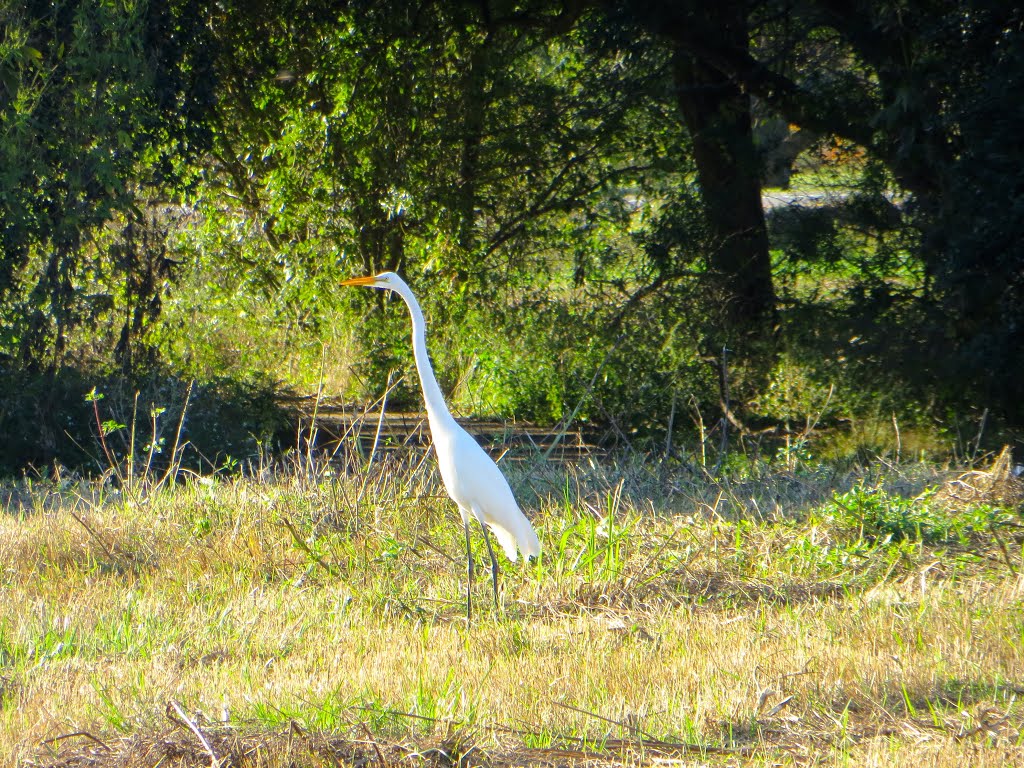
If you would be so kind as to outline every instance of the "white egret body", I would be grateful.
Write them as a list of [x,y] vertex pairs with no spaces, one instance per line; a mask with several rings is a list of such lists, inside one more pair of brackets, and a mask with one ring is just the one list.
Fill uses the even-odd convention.
[[361,277],[343,281],[342,285],[374,287],[393,291],[403,298],[411,314],[414,357],[422,388],[430,430],[437,456],[440,473],[447,492],[459,507],[464,526],[468,559],[467,618],[471,618],[471,586],[473,578],[473,562],[470,546],[470,520],[475,519],[480,524],[491,560],[495,607],[498,603],[497,577],[498,566],[485,526],[490,527],[510,561],[517,561],[517,548],[527,557],[537,557],[540,552],[539,540],[528,519],[523,515],[505,478],[495,463],[472,437],[456,421],[448,409],[430,364],[425,340],[426,326],[420,306],[408,285],[394,272],[385,272],[375,276]]

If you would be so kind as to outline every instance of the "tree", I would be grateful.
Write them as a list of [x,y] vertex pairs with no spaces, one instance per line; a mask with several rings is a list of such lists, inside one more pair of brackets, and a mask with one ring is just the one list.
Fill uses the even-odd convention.
[[[1024,413],[1013,384],[1024,373],[1020,356],[1002,354],[999,350],[1020,347],[1024,325],[1024,248],[1020,246],[1024,223],[1020,184],[1006,169],[1015,166],[1021,120],[1024,14],[1019,7],[962,0],[907,5],[867,0],[849,3],[825,0],[792,5],[765,3],[761,14],[774,33],[756,58],[738,46],[711,46],[704,40],[690,41],[738,84],[790,121],[819,132],[851,139],[884,165],[907,198],[896,213],[917,242],[914,255],[924,267],[926,281],[921,298],[928,321],[918,334],[932,339],[912,378],[931,377],[921,384],[962,402],[982,400],[1019,422]],[[783,54],[825,46],[838,67],[784,69],[777,64],[791,59]]]
[[711,38],[727,48],[745,51],[749,47],[748,10],[742,3],[724,4],[636,4],[629,12],[649,31],[672,47],[675,94],[682,117],[692,139],[692,149],[711,242],[708,262],[709,304],[720,303],[725,337],[719,341],[743,348],[749,354],[750,339],[770,340],[775,330],[775,303],[767,234],[761,200],[761,168],[753,137],[750,97],[734,79],[690,43],[693,39]]
[[[224,259],[219,274],[241,290],[263,291],[279,306],[314,323],[334,294],[337,274],[398,269],[418,282],[432,318],[456,317],[462,324],[481,322],[485,310],[516,324],[518,302],[531,302],[548,291],[551,275],[585,278],[603,246],[594,232],[612,221],[625,222],[633,211],[608,192],[617,185],[635,184],[653,165],[629,125],[649,125],[644,81],[652,66],[665,69],[663,59],[624,69],[618,51],[585,52],[567,18],[555,13],[539,20],[485,13],[476,5],[324,3],[272,10],[228,5],[213,27],[218,39],[217,81],[222,84],[215,119],[215,164],[197,198],[208,222],[201,251]],[[397,362],[378,352],[375,383]],[[400,341],[403,332],[378,326],[373,337]]]
[[6,30],[0,53],[0,214],[4,224],[0,238],[0,310],[5,320],[0,350],[25,367],[55,369],[62,364],[72,330],[95,320],[119,300],[145,303],[153,299],[154,284],[140,297],[134,273],[139,266],[137,249],[103,246],[101,228],[112,221],[128,230],[140,226],[144,217],[137,205],[146,197],[142,190],[164,189],[176,171],[175,163],[202,144],[204,132],[194,120],[206,93],[202,59],[186,41],[200,38],[201,15],[196,19],[194,3],[120,5],[63,0],[59,2],[5,3],[0,11]]
[[[695,140],[694,151],[710,227],[748,257],[727,259],[720,270],[735,295],[761,298],[733,301],[753,318],[769,318],[755,309],[770,305],[770,277],[765,242],[752,201],[757,184],[751,177],[750,144],[744,135],[748,98],[809,134],[852,141],[885,167],[904,199],[901,206],[860,222],[866,227],[901,228],[917,243],[912,255],[924,266],[926,285],[916,298],[928,305],[913,311],[931,318],[916,333],[934,338],[935,346],[908,375],[931,374],[930,386],[969,397],[995,398],[1005,412],[1021,413],[1020,401],[1004,384],[1021,378],[1020,357],[997,354],[997,349],[1019,346],[1024,319],[1021,282],[1024,266],[1019,235],[1024,228],[1019,186],[1004,170],[1014,164],[1020,121],[1023,13],[1019,7],[966,0],[904,4],[886,0],[782,2],[763,0],[738,5],[617,3],[608,6],[675,46],[687,124]],[[730,126],[731,139],[703,142],[711,126]],[[739,188],[748,190],[745,205]]]

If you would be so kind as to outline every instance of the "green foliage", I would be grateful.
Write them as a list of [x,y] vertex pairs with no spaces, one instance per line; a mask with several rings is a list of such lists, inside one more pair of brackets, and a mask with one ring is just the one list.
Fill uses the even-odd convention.
[[[303,10],[303,24],[283,25],[230,3],[216,29],[219,77],[216,165],[196,190],[198,219],[180,251],[203,278],[209,307],[242,308],[248,324],[281,334],[289,348],[319,349],[317,342],[332,338],[334,350],[363,346],[350,392],[379,397],[390,378],[405,376],[395,403],[418,403],[402,312],[379,311],[380,297],[358,296],[335,304],[337,276],[400,269],[421,295],[431,327],[431,345],[442,382],[457,389],[461,407],[549,420],[568,414],[582,401],[581,415],[644,430],[667,423],[679,396],[713,404],[721,400],[722,332],[730,307],[701,292],[713,243],[702,229],[690,148],[677,120],[671,119],[670,19],[656,26],[643,13],[585,14],[553,32],[555,15],[536,11],[534,29],[464,7],[353,4],[341,11],[314,2]],[[816,15],[752,13],[752,52],[768,61],[785,61],[796,92],[765,96],[758,110],[792,111],[813,130],[835,129],[842,140],[823,140],[822,155],[841,149],[843,186],[831,204],[777,210],[770,219],[785,362],[818,391],[836,384],[837,417],[860,412],[883,396],[883,409],[918,418],[911,403],[941,389],[963,391],[963,376],[948,369],[937,382],[937,360],[935,344],[949,337],[933,307],[937,255],[926,258],[938,220],[923,205],[949,154],[935,146],[925,122],[947,136],[974,103],[965,90],[958,101],[937,96],[955,82],[1016,83],[1014,77],[935,67],[947,54],[928,42],[932,33],[951,44],[952,15],[931,20],[893,13],[889,4],[865,4],[826,27]],[[772,349],[741,348],[725,363],[733,410],[795,421],[802,402],[756,411],[779,393],[766,391]],[[868,55],[872,42],[902,35],[916,52],[911,61]],[[978,13],[965,32],[976,43],[997,28],[997,17]],[[287,376],[308,387],[316,356],[311,352]],[[861,12],[887,20],[881,28],[859,29],[852,22]],[[178,360],[204,356],[171,334]],[[997,68],[1013,69],[1013,46],[1003,44]],[[970,46],[955,49],[965,65],[979,67]],[[209,345],[211,367],[232,364]],[[243,360],[258,363],[260,353],[250,348]],[[862,131],[862,115],[879,127]]]
[[[359,337],[364,355],[352,371],[360,395],[378,397],[390,379],[406,382],[391,395],[396,406],[419,403],[403,311],[377,296],[353,293],[337,305],[335,283],[340,275],[399,268],[420,294],[431,328],[430,344],[442,383],[466,382],[464,408],[553,420],[577,403],[600,364],[606,324],[616,307],[606,301],[637,277],[616,249],[624,245],[637,258],[626,231],[643,210],[626,204],[622,196],[647,194],[665,173],[652,174],[630,122],[658,131],[655,147],[667,150],[679,137],[653,122],[643,83],[662,60],[642,39],[625,51],[582,48],[582,41],[600,32],[587,28],[564,38],[545,38],[511,27],[484,32],[464,10],[433,7],[413,19],[370,6],[310,19],[310,25],[283,33],[238,15],[216,31],[229,52],[218,64],[227,82],[240,82],[223,93],[216,143],[222,171],[197,188],[198,226],[179,242],[179,252],[195,271],[199,300],[181,297],[203,315],[225,311],[224,323],[277,330],[301,346],[317,338]],[[193,336],[174,332],[165,337],[175,359],[234,367],[231,361]],[[613,387],[630,373],[602,379],[610,400],[620,399]],[[191,331],[196,314],[168,316]],[[258,363],[260,351],[249,349],[244,363]],[[250,75],[254,67],[264,74],[254,83]],[[594,338],[581,351],[580,338]],[[621,67],[624,54],[634,67]]]
[[457,403],[462,403],[469,411],[482,414],[491,413],[507,416],[516,415],[543,422],[555,421],[572,408],[571,397],[579,392],[579,382],[572,380],[582,374],[580,362],[587,350],[568,347],[560,331],[577,327],[563,306],[553,306],[546,311],[522,312],[515,327],[495,327],[488,317],[473,316],[463,328],[469,338],[462,342],[466,350],[477,350],[468,368],[469,374],[455,393]]
[[622,489],[620,485],[615,491],[609,493],[601,517],[587,515],[560,531],[552,555],[555,563],[554,570],[560,575],[576,572],[584,574],[590,582],[613,581],[621,576],[624,557],[623,549],[628,545],[630,528],[637,522],[619,508]]
[[[853,303],[838,311],[863,346],[855,355],[870,362],[868,372],[909,384],[915,398],[939,397],[957,409],[981,402],[1019,425],[1022,403],[1011,383],[1020,380],[1020,357],[998,351],[1021,346],[1022,269],[1020,184],[1005,169],[1019,165],[1019,142],[1014,140],[1020,121],[1024,64],[1020,8],[982,3],[951,4],[940,13],[912,12],[893,2],[856,2],[827,27],[812,15],[764,37],[769,46],[799,45],[805,55],[837,66],[816,66],[793,76],[805,90],[791,119],[805,127],[818,122],[823,135],[834,131],[864,148],[870,169],[884,167],[886,180],[874,170],[875,183],[860,183],[842,209],[808,212],[780,243],[788,252],[814,253],[820,264],[840,264],[861,253],[865,256],[844,281],[843,291]],[[880,192],[897,204],[886,206]]]
[[[755,289],[777,298],[778,326],[736,335],[737,291],[720,280],[716,258],[732,244],[710,222],[728,220],[699,180],[696,152],[680,118],[680,61],[706,54],[693,37],[721,38],[723,15],[689,4],[603,7],[353,2],[273,7],[240,2],[96,3],[4,3],[0,47],[0,360],[12,377],[74,365],[87,383],[161,375],[270,392],[280,380],[297,389],[376,399],[392,384],[391,404],[414,408],[420,403],[403,307],[370,292],[338,293],[339,277],[391,269],[401,271],[423,300],[438,377],[460,411],[554,421],[570,416],[600,423],[627,442],[690,426],[679,410],[707,411],[711,423],[727,408],[754,430],[769,422],[807,426],[828,405],[829,426],[870,416],[917,425],[975,404],[1016,419],[1020,356],[1002,353],[1020,346],[1019,189],[1013,173],[1022,66],[1019,10],[966,3],[964,13],[931,14],[865,1],[826,18],[801,6],[756,5],[746,15],[753,69],[721,51],[712,68],[753,96],[757,123],[777,126],[777,144],[800,132],[821,137],[802,163],[819,171],[794,177],[797,188],[837,193],[821,203],[774,208],[768,218],[774,269]],[[75,453],[54,448],[78,417],[69,415],[38,452],[19,442],[27,462]],[[261,440],[275,431],[273,409],[251,421],[227,406],[221,413]],[[60,401],[75,410],[84,391],[76,383]],[[120,439],[125,417],[110,417],[111,438]],[[743,162],[748,142],[722,161]]]
[[[970,40],[949,90],[952,96],[951,108],[935,118],[958,137],[956,158],[942,168],[946,193],[924,214],[934,230],[924,257],[934,277],[934,290],[949,352],[929,366],[948,400],[991,404],[1009,414],[1016,425],[1024,422],[1024,403],[1017,384],[1024,376],[1024,357],[1005,351],[1024,348],[1024,187],[1016,175],[1004,172],[1024,162],[1024,152],[1015,138],[1024,116],[1024,42],[1021,35],[1022,13],[1018,7],[1008,20],[996,11],[978,12],[969,28]],[[971,53],[986,49],[984,63],[974,60]],[[957,31],[946,28],[946,36],[953,37]]]
[[858,527],[861,537],[870,542],[886,543],[892,541],[914,540],[932,544],[945,540],[951,531],[948,517],[933,511],[924,499],[908,499],[891,495],[879,489],[867,489],[861,485],[844,494],[837,494],[832,503],[826,510],[840,514],[847,524]]
[[[189,109],[181,104],[192,84],[179,75],[188,57],[158,33],[187,33],[174,13],[183,8],[131,3],[92,3],[67,0],[57,3],[5,3],[1,11],[6,35],[0,50],[0,188],[0,214],[5,222],[0,240],[0,317],[4,318],[0,351],[33,368],[62,365],[72,330],[93,324],[116,306],[128,316],[124,336],[141,331],[143,307],[158,295],[160,278],[134,233],[147,219],[138,206],[143,190],[167,184],[174,176],[173,161],[203,134],[188,121]],[[114,241],[103,228],[112,222],[120,234]],[[120,348],[122,361],[128,340]]]
[[1018,516],[986,504],[977,505],[965,510],[949,511],[931,500],[932,493],[926,493],[916,498],[904,498],[879,489],[858,485],[846,493],[836,494],[831,503],[825,506],[824,512],[835,516],[846,525],[857,530],[859,538],[873,544],[908,541],[932,545],[957,543],[968,544],[975,538],[988,536],[994,526],[1012,523]]
[[29,467],[42,472],[55,461],[68,466],[80,466],[88,462],[95,447],[91,432],[92,417],[91,404],[87,408],[82,399],[92,386],[79,374],[68,369],[53,376],[36,375],[0,369],[0,432],[5,436],[0,445],[0,476],[11,475]]
[[814,369],[802,366],[786,353],[779,358],[769,380],[768,386],[755,403],[757,412],[782,423],[798,427],[802,424],[809,429],[813,428],[814,422],[822,416],[832,403],[833,389],[828,383],[818,380]]
[[[292,440],[293,420],[281,404],[281,389],[273,382],[256,379],[245,381],[224,378],[192,385],[162,373],[139,380],[135,388],[121,377],[88,378],[69,368],[53,374],[0,371],[0,431],[6,436],[0,447],[0,478],[26,471],[45,476],[61,465],[103,474],[112,471],[123,484],[128,464],[156,473],[165,471],[171,462],[202,473],[231,468],[232,456],[258,456],[261,447],[273,448]],[[170,456],[181,423],[180,455]]]

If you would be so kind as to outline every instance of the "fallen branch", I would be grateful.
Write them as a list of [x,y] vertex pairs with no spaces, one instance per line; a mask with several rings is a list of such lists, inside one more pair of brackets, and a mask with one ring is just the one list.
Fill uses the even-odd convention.
[[84,737],[94,742],[108,752],[112,751],[110,746],[97,737],[86,731],[76,731],[76,732],[59,735],[42,741],[41,744],[48,746],[67,739],[79,737]]
[[219,768],[221,762],[207,739],[197,724],[187,716],[181,707],[176,702],[172,701],[168,703],[168,710],[173,709],[178,718],[177,720],[171,715],[169,710],[167,713],[168,718],[175,722],[182,724],[189,728],[197,737],[206,751],[209,755],[211,759],[211,768]]

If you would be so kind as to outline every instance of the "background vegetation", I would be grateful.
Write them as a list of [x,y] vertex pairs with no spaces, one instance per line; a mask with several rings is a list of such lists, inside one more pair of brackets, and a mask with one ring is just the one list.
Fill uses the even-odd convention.
[[[286,390],[376,399],[393,378],[392,405],[417,407],[404,312],[368,292],[338,292],[338,278],[392,268],[406,276],[427,305],[434,359],[460,413],[591,423],[616,439],[666,441],[666,432],[693,433],[697,410],[711,426],[728,417],[734,434],[792,433],[808,414],[840,427],[880,419],[942,431],[1020,429],[1024,263],[1019,152],[1024,64],[1020,9],[979,2],[916,3],[745,2],[717,10],[702,3],[548,2],[89,2],[3,2],[0,59],[0,316],[0,429],[9,439],[0,459],[6,471],[84,461],[96,427],[84,395],[97,386],[122,424],[136,400],[177,411],[192,380],[208,434],[188,433],[204,455],[246,455],[287,432],[275,408]],[[801,203],[782,197],[765,212],[762,196],[769,187],[788,187]]]

